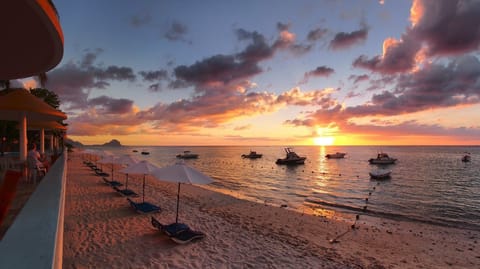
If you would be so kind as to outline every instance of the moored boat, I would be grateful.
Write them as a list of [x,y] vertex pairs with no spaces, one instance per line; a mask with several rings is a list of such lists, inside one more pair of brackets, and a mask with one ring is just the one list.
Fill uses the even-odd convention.
[[250,153],[248,154],[242,154],[241,156],[242,158],[246,158],[253,159],[260,158],[264,155],[258,153],[255,151],[250,151]]
[[395,158],[391,158],[393,157],[388,156],[388,154],[382,152],[377,154],[377,158],[372,158],[368,160],[370,164],[385,164],[385,165],[389,164],[393,164],[398,160]]
[[198,158],[199,154],[192,153],[189,151],[185,151],[181,154],[176,155],[176,158],[187,159],[194,159]]
[[471,158],[470,153],[466,152],[462,158],[462,160],[461,158],[462,162],[470,162],[471,160]]
[[383,179],[387,179],[391,177],[391,171],[389,170],[383,169],[379,169],[377,170],[376,170],[369,172],[371,178],[374,179],[379,179],[379,180]]
[[331,159],[337,159],[344,158],[346,154],[347,153],[337,152],[333,154],[326,154],[325,157]]
[[144,155],[148,155],[151,153],[145,150],[144,150],[140,152],[142,153],[140,154]]
[[286,156],[285,158],[281,159],[277,159],[276,164],[294,165],[303,164],[305,163],[306,157],[300,156],[295,153],[291,148],[285,148]]

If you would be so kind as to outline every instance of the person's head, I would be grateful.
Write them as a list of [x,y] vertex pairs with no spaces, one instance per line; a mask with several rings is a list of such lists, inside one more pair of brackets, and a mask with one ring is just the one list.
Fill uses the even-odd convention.
[[31,150],[35,150],[36,148],[36,144],[34,143],[32,143],[30,147]]

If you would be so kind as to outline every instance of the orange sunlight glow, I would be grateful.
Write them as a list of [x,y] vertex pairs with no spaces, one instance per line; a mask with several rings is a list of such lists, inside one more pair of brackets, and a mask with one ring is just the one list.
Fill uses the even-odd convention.
[[333,127],[333,129],[330,125],[329,127],[321,128],[322,127],[317,127],[316,132],[317,136],[313,138],[313,143],[314,145],[325,146],[333,145],[335,141],[335,136],[332,135],[338,132],[338,127]]
[[315,137],[313,140],[314,144],[320,146],[326,146],[333,145],[335,140],[335,138],[331,136],[318,136],[320,137]]

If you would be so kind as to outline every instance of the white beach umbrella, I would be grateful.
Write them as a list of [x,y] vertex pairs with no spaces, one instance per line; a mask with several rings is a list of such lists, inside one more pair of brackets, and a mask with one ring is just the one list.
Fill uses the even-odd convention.
[[[134,157],[129,154],[125,154],[115,159],[115,163],[118,164],[122,165],[130,166],[139,162],[137,158]],[[129,188],[128,187],[128,173],[124,173],[126,174],[126,180],[125,189]]]
[[127,174],[137,174],[142,175],[143,173],[143,196],[142,201],[145,202],[144,200],[145,192],[145,176],[147,175],[151,175],[153,171],[154,171],[159,168],[146,160],[143,160],[139,162],[131,165],[119,171],[119,172]]
[[109,154],[104,152],[103,157],[103,158],[98,161],[98,163],[103,164],[110,164],[111,166],[111,178],[113,181],[114,177],[114,167],[115,161],[117,157],[116,157],[113,155],[109,155]]
[[156,178],[163,181],[178,183],[177,202],[176,219],[176,223],[178,223],[178,217],[180,193],[180,183],[199,184],[208,184],[214,181],[213,179],[197,170],[189,166],[182,162],[176,164],[160,168],[154,171],[152,175]]

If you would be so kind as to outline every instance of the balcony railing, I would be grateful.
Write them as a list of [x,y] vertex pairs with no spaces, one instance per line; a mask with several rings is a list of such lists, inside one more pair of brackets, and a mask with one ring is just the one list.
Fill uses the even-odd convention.
[[67,152],[65,151],[54,164],[46,175],[39,184],[0,242],[0,268],[62,268],[64,212],[65,194],[67,167]]

